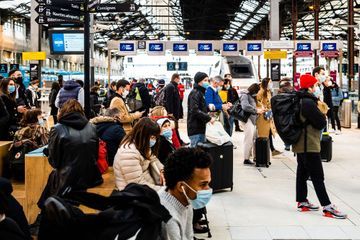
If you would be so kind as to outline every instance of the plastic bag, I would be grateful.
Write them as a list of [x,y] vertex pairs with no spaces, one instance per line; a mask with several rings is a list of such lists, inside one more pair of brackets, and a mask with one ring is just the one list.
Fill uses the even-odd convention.
[[217,121],[213,123],[215,124],[208,123],[206,126],[206,131],[205,136],[206,134],[206,139],[210,142],[219,146],[231,141],[231,137],[229,135],[225,130],[223,126],[220,122]]

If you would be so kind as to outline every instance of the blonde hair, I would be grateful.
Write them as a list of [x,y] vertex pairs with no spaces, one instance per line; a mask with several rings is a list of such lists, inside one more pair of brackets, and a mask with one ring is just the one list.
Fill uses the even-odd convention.
[[157,106],[153,108],[150,113],[150,116],[153,117],[167,116],[167,112],[165,107],[161,106]]

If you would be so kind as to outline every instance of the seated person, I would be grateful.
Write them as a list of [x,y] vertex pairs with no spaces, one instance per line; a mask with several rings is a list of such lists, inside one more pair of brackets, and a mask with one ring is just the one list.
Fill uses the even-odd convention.
[[211,166],[211,157],[199,148],[181,148],[169,156],[164,168],[164,174],[166,186],[166,189],[162,189],[159,193],[161,204],[165,206],[173,217],[167,223],[163,223],[162,232],[162,239],[171,240],[175,239],[182,240],[194,240],[193,221],[193,209],[199,209],[204,208],[209,201],[212,195],[212,190],[209,186],[211,179],[210,164]]
[[0,235],[1,239],[27,240],[31,239],[30,231],[27,220],[23,211],[22,207],[19,203],[11,194],[13,190],[11,183],[9,180],[0,177]]
[[113,166],[114,158],[122,140],[125,136],[125,132],[120,121],[120,111],[116,108],[111,108],[106,110],[104,116],[99,116],[90,120],[96,127],[98,137],[106,143],[108,162],[109,166]]
[[[161,118],[167,118],[171,119],[171,117],[169,117],[165,107],[161,106],[156,106],[158,107],[153,108],[150,113],[150,117],[155,120],[157,120]],[[175,128],[174,124],[171,124],[172,128],[171,126],[173,132],[172,139],[173,146],[177,149],[181,147],[180,138]],[[170,122],[172,122],[171,120]]]
[[157,156],[161,163],[164,164],[168,156],[176,150],[174,146],[173,147],[172,138],[173,132],[171,126],[170,120],[166,118],[162,118],[157,120],[158,125],[159,125],[161,130],[159,140],[158,138],[159,146],[159,150]]
[[134,127],[130,132],[123,140],[115,156],[113,168],[115,177],[116,189],[120,191],[124,189],[128,183],[134,183],[143,184],[147,185],[155,190],[159,190],[163,182],[162,174],[163,166],[156,157],[158,146],[157,140],[160,134],[160,129],[157,123],[149,118],[142,118]]

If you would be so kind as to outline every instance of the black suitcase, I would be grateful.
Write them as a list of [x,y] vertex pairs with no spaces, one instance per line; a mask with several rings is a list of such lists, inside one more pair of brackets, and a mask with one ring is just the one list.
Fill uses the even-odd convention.
[[268,138],[257,138],[256,140],[255,147],[256,163],[256,167],[259,167],[264,166],[268,168],[270,164],[270,155],[269,142]]
[[198,144],[198,148],[199,147],[212,156],[213,160],[211,167],[211,177],[212,179],[210,185],[214,191],[222,190],[229,188],[233,191],[233,144],[230,142],[223,144],[225,145],[219,146],[208,142],[206,143],[202,143]]
[[332,137],[328,135],[322,135],[321,144],[321,149],[320,156],[321,154],[321,159],[327,162],[330,162],[332,159]]

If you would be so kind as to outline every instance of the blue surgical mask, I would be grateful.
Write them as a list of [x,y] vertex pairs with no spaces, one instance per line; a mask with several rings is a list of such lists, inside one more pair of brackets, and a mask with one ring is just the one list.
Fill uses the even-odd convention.
[[156,141],[156,140],[150,139],[150,147],[151,149],[154,145],[155,147]]
[[209,83],[207,82],[203,82],[202,87],[206,89],[209,87]]
[[163,131],[161,135],[163,136],[167,139],[171,139],[172,137],[172,130],[171,129],[167,129]]
[[39,119],[38,122],[38,123],[40,126],[44,126],[44,120],[43,119]]
[[318,98],[320,97],[322,93],[320,87],[316,87],[315,90],[316,91],[312,94],[316,95],[314,96]]
[[185,190],[183,186],[182,185],[183,192],[189,203],[192,205],[193,209],[201,209],[205,207],[209,202],[212,196],[213,190],[210,188],[206,190],[204,190],[196,191],[189,186],[189,185],[184,182],[185,185],[194,192],[196,192],[196,199],[192,200],[188,197]]
[[8,86],[8,90],[10,93],[14,93],[16,89],[17,88],[13,85],[10,85]]

